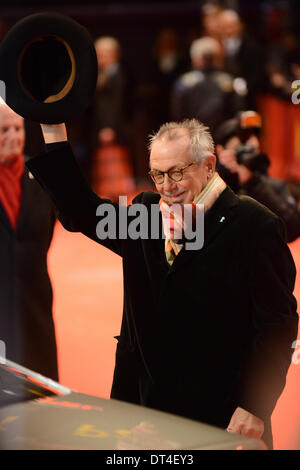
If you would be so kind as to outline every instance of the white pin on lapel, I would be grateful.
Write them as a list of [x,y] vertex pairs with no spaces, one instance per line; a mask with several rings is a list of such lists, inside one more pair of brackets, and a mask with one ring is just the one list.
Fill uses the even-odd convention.
[[222,216],[219,221],[221,223],[223,223],[225,220],[225,218],[226,217]]

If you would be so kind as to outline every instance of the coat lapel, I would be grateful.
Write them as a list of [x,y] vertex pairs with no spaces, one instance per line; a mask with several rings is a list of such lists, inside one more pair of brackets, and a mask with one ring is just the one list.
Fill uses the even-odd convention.
[[[188,262],[192,260],[194,256],[205,249],[222,231],[233,219],[235,215],[235,209],[239,203],[239,199],[228,186],[220,196],[206,215],[204,221],[204,246],[199,250],[186,250],[184,247],[177,256],[170,267],[167,261],[165,254],[165,241],[163,238],[142,240],[142,244],[145,260],[152,285],[154,286],[154,295],[159,295],[163,286],[164,282],[168,275],[179,269]],[[160,197],[154,193],[143,193],[147,195],[142,202],[149,206],[151,204],[158,204]],[[149,228],[151,222],[149,218]],[[160,214],[160,223],[162,223]]]
[[[153,292],[155,297],[159,296],[162,286],[162,279],[165,279],[170,269],[170,267],[166,259],[165,252],[165,239],[160,235],[158,239],[153,239],[151,236],[151,225],[153,222],[151,219],[151,204],[158,206],[158,204],[160,197],[157,193],[149,192],[145,192],[143,195],[142,203],[146,205],[148,209],[148,218],[149,238],[145,240],[141,240],[144,257],[147,269],[153,288]],[[160,234],[162,234],[162,220],[160,211],[158,211]]]
[[0,204],[0,221],[1,225],[3,225],[8,231],[12,232],[13,230],[7,215],[5,210],[1,203]]
[[29,195],[33,192],[29,191],[28,190],[28,186],[32,184],[31,179],[29,175],[29,172],[25,166],[22,183],[22,193],[20,209],[17,225],[17,231],[26,222],[24,218],[26,213],[26,209],[24,208],[32,207],[32,209],[37,202],[38,201],[35,201],[30,198],[31,200],[28,199],[28,195]]
[[193,257],[200,252],[204,252],[206,247],[216,238],[233,219],[235,215],[235,209],[239,203],[239,199],[228,186],[220,196],[205,216],[204,221],[204,246],[199,250],[190,250],[182,249],[175,259],[170,270],[170,273],[177,270],[186,263],[192,260]]

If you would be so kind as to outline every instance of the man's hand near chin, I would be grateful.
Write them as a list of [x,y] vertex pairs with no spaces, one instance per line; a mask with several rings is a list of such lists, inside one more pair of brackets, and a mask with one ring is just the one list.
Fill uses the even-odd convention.
[[66,128],[64,123],[60,123],[62,124],[41,124],[41,127],[45,143],[48,144],[60,142],[68,140]]
[[264,430],[264,423],[261,419],[250,413],[243,408],[237,407],[232,416],[227,429],[230,433],[231,432],[247,436],[248,437],[259,439],[262,437]]

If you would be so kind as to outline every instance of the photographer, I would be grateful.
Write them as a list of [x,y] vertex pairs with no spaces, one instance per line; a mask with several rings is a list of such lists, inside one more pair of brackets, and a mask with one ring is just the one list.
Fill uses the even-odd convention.
[[288,189],[287,183],[281,180],[270,177],[267,172],[270,163],[267,155],[260,152],[260,144],[261,118],[259,114],[253,111],[246,111],[239,114],[238,117],[229,120],[223,123],[218,130],[216,138],[216,150],[218,158],[218,171],[220,175],[225,181],[236,193],[243,194],[250,196],[268,208],[285,221],[287,242],[291,242],[297,239],[300,234],[300,215],[296,201]]

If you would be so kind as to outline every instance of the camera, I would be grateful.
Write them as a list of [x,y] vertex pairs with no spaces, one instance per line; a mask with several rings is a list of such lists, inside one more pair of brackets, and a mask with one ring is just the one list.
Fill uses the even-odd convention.
[[264,173],[263,174],[267,173],[268,168],[270,165],[270,161],[267,155],[259,152],[252,147],[246,144],[241,144],[235,151],[237,162],[245,166],[250,170],[254,172]]

